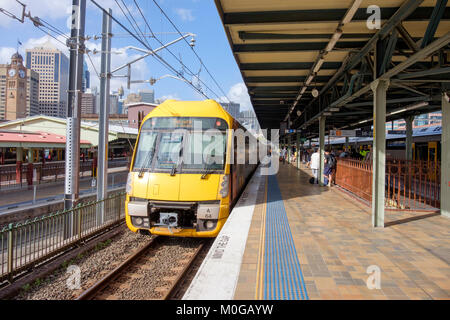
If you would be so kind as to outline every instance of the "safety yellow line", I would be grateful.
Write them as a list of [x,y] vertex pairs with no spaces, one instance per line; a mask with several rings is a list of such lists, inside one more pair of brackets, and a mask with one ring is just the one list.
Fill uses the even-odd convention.
[[260,234],[260,238],[258,258],[257,273],[257,277],[255,295],[255,300],[263,300],[263,290],[264,286],[263,284],[264,266],[265,232],[265,220],[266,216],[267,196],[267,185],[268,181],[266,175],[265,188],[264,201],[262,209],[261,218]]

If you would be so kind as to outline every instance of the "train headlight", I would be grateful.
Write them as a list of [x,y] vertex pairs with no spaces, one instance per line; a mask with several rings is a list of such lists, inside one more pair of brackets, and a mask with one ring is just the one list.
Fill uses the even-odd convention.
[[126,186],[126,192],[127,194],[131,194],[132,193],[133,181],[133,177],[132,173],[128,173],[127,181]]
[[228,196],[229,188],[229,175],[224,175],[222,179],[222,181],[220,185],[220,189],[219,193],[222,198],[224,198]]

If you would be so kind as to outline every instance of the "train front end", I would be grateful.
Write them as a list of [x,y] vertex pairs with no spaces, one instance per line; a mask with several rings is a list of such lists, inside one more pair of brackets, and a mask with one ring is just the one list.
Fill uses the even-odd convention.
[[142,124],[127,183],[126,212],[126,223],[131,231],[150,234],[185,237],[216,237],[229,215],[230,201],[229,167],[227,169],[227,147],[229,139],[227,131],[229,125],[226,119],[215,117],[208,117],[160,116],[147,118]]

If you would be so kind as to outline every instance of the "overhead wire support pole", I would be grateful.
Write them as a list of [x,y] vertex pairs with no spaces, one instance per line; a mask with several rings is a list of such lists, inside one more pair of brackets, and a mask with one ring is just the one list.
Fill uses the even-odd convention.
[[[109,129],[108,127],[110,103],[111,52],[112,21],[111,16],[113,10],[109,9],[109,15],[103,11],[102,37],[102,46],[100,80],[100,99],[99,122],[99,134],[98,157],[97,194],[97,202],[107,198],[108,183],[108,135]],[[102,202],[97,211],[97,225],[103,224],[104,218],[104,207]]]
[[[86,8],[86,0],[72,0],[71,36],[68,42],[70,53],[69,82],[67,114],[65,174],[65,185],[64,208],[67,210],[76,206],[79,199],[79,182],[80,160],[80,134],[81,112],[81,97],[82,81],[84,45],[85,20]],[[69,229],[69,238],[73,233],[73,216],[70,216]]]

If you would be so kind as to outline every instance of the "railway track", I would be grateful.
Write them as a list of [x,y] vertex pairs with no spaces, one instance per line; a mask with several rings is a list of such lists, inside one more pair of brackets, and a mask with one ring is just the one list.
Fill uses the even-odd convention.
[[161,300],[180,299],[201,263],[212,243],[210,239],[190,239],[155,236],[150,243],[132,254],[129,258],[90,287],[77,297],[77,300],[116,300],[125,299],[148,300]]

